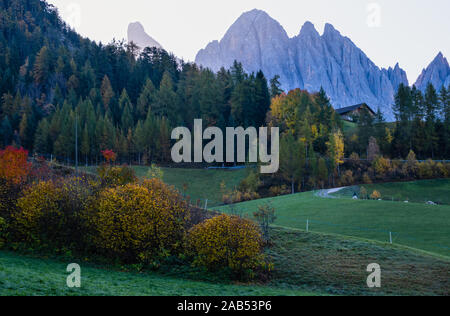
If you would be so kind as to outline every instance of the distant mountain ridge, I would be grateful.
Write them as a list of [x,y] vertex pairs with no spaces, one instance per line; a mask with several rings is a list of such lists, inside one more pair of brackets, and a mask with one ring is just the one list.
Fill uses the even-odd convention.
[[144,28],[140,22],[133,22],[135,23],[130,23],[127,30],[128,42],[132,42],[136,44],[140,49],[155,47],[162,50],[162,46],[153,38],[146,33]]
[[394,95],[400,83],[409,85],[406,73],[398,64],[393,68],[385,69],[380,69],[348,38],[342,35],[330,24],[326,24],[324,32],[321,36],[312,23],[306,22],[297,36],[290,38],[280,24],[263,11],[256,9],[245,13],[231,26],[221,41],[213,41],[205,48],[199,51],[196,57],[196,63],[216,71],[223,67],[227,68],[231,66],[234,60],[240,61],[247,72],[254,72],[261,69],[269,79],[279,74],[283,89],[288,90],[296,88],[306,89],[311,92],[318,91],[322,85],[335,107],[339,108],[364,102],[368,104],[376,111],[379,107],[389,120],[393,120],[392,105],[394,101]]
[[439,91],[443,86],[448,87],[450,86],[450,67],[448,61],[441,52],[440,52],[427,68],[424,69],[414,85],[422,91],[425,91],[428,83],[432,83],[435,88]]

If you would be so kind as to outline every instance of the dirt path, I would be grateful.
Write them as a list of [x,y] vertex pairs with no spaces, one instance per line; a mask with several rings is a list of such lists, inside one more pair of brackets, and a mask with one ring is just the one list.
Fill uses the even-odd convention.
[[338,197],[330,195],[331,194],[336,193],[340,191],[346,187],[341,187],[339,188],[328,189],[320,190],[317,192],[315,194],[316,197],[327,198],[333,199]]

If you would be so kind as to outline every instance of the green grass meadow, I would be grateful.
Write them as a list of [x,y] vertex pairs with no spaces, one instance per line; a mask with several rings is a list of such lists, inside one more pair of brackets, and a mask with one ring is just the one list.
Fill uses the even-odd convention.
[[235,296],[296,296],[311,295],[312,293],[301,290],[279,289],[268,286],[211,283],[184,279],[180,277],[169,277],[150,272],[146,273],[123,272],[106,267],[97,267],[87,264],[81,264],[81,288],[68,288],[66,284],[67,273],[66,268],[71,262],[64,263],[56,260],[35,258],[24,256],[9,252],[0,251],[0,296],[12,295],[27,296],[55,295],[92,296]]
[[[292,229],[275,228],[271,232],[272,245],[266,249],[267,257],[275,266],[270,278],[263,282],[246,284],[228,281],[221,281],[198,272],[190,273],[186,269],[168,268],[171,274],[145,271],[140,273],[109,266],[100,266],[68,259],[38,258],[0,250],[0,296],[10,295],[91,296],[266,296],[347,295],[450,295],[450,259],[443,257],[422,253],[400,246],[374,242],[361,239],[317,233],[308,233]],[[378,289],[369,289],[366,284],[368,265],[374,262],[380,264],[382,271],[382,287]],[[69,274],[66,270],[67,265],[72,262],[79,263],[81,267],[81,288],[67,288],[66,279]]]
[[425,180],[408,182],[373,184],[349,187],[342,190],[333,195],[340,197],[352,198],[354,193],[359,194],[361,187],[364,187],[370,194],[375,190],[380,192],[383,200],[406,201],[417,203],[425,203],[429,201],[440,204],[450,205],[450,179],[438,179],[434,180]]
[[[276,218],[275,225],[279,226],[306,230],[308,219],[310,231],[338,234],[363,238],[384,242],[390,242],[389,232],[392,232],[393,243],[412,247],[450,257],[450,205],[444,205],[434,206],[416,203],[409,203],[385,201],[375,201],[344,199],[330,199],[318,197],[312,192],[303,193],[236,204],[235,207],[244,214],[252,217],[253,212],[257,210],[259,205],[269,202],[276,208]],[[222,207],[217,210],[229,212],[229,207]]]
[[[249,169],[225,170],[227,169],[194,169],[172,168],[161,168],[163,171],[163,178],[164,182],[177,188],[180,192],[189,196],[194,205],[199,199],[201,206],[205,206],[205,200],[208,199],[208,206],[211,207],[217,206],[222,204],[221,182],[224,182],[228,190],[234,190],[249,173]],[[145,178],[150,167],[140,166],[132,166],[139,178]],[[88,167],[83,170],[93,173],[96,173],[96,167]],[[187,189],[184,193],[184,185],[187,184]]]

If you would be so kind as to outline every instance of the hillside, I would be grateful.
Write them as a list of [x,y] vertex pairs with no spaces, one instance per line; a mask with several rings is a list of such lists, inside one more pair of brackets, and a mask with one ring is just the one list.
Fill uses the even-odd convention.
[[[307,220],[309,220],[309,231],[333,233],[349,236],[353,236],[385,242],[390,242],[389,232],[393,233],[393,244],[400,244],[444,255],[450,257],[450,236],[448,232],[450,228],[450,206],[446,205],[438,206],[431,206],[423,204],[382,201],[369,201],[345,199],[331,199],[319,197],[311,192],[279,197],[236,204],[237,209],[250,216],[257,210],[259,205],[269,202],[276,208],[277,219],[275,225],[306,230]],[[220,210],[227,212],[229,208],[223,206]]]
[[[185,267],[174,266],[159,272],[145,272],[139,273],[122,271],[109,266],[102,266],[89,263],[81,263],[82,275],[82,287],[78,289],[70,289],[65,286],[67,262],[78,262],[74,259],[41,259],[0,251],[0,295],[138,295],[227,296],[314,295],[450,295],[450,279],[448,274],[450,263],[447,259],[437,256],[432,256],[398,246],[370,242],[366,240],[283,229],[274,229],[272,233],[272,246],[265,251],[275,268],[270,279],[263,284],[234,284],[230,282],[220,281],[220,276],[203,274]],[[382,266],[382,289],[369,289],[366,284],[367,273],[366,266],[374,261]]]
[[68,275],[66,271],[67,264],[54,260],[33,258],[0,251],[0,296],[18,295],[22,296],[26,295],[75,296],[81,295],[86,296],[223,296],[237,295],[248,296],[294,295],[296,296],[310,295],[310,293],[299,290],[279,289],[261,286],[253,286],[211,283],[164,276],[153,273],[142,273],[124,272],[91,264],[81,265],[82,285],[81,289],[71,289],[66,286],[66,279]]
[[383,200],[391,200],[403,202],[407,201],[415,203],[423,203],[432,202],[445,205],[450,205],[450,179],[438,179],[434,180],[425,180],[410,182],[384,183],[355,186],[349,187],[333,194],[334,196],[348,198],[352,198],[355,193],[359,194],[361,187],[365,188],[367,192],[372,192],[375,190],[379,191]]

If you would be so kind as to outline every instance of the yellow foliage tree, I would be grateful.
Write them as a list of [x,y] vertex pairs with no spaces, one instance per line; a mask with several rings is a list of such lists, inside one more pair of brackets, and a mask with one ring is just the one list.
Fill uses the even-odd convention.
[[262,239],[261,232],[258,226],[252,221],[235,216],[221,215],[208,220],[193,227],[189,233],[189,244],[195,257],[194,264],[206,267],[211,270],[223,268],[229,268],[234,271],[239,273],[255,269],[264,265],[264,257],[262,253]]
[[22,196],[17,202],[17,209],[13,214],[13,219],[11,223],[11,228],[21,241],[33,246],[43,245],[64,248],[83,247],[84,239],[84,223],[82,219],[84,211],[87,211],[91,201],[96,198],[94,192],[96,189],[93,184],[89,184],[78,178],[73,178],[57,181],[45,181],[33,184],[23,192]]
[[157,259],[181,252],[184,246],[185,230],[190,217],[188,205],[174,189],[166,185],[158,179],[145,180],[142,184],[130,184],[114,188],[108,188],[102,192],[93,207],[91,221],[95,228],[94,243],[97,248],[102,250],[108,255],[114,257],[118,256],[126,262],[154,263]]

